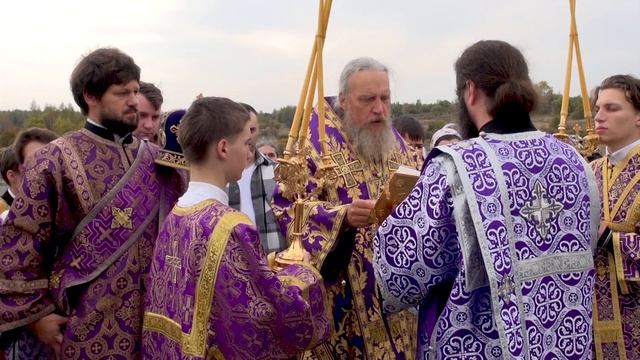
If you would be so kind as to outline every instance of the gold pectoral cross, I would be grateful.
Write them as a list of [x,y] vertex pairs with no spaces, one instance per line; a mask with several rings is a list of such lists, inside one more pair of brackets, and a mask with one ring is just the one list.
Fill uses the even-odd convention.
[[113,219],[111,225],[111,229],[121,228],[132,229],[133,227],[131,217],[133,209],[131,208],[120,209],[112,206],[112,213]]

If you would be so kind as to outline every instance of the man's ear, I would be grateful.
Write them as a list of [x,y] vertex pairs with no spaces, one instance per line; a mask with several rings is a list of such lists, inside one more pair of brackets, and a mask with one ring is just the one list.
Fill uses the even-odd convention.
[[635,123],[636,127],[639,127],[640,129],[640,111],[637,111],[635,115]]
[[220,140],[219,140],[216,146],[216,152],[217,158],[221,159],[222,160],[226,160],[228,156],[228,148],[229,144],[227,140],[226,139],[222,139]]
[[338,97],[339,102],[340,106],[340,109],[345,110],[346,99],[346,95],[344,93],[340,93]]
[[478,99],[478,90],[475,84],[472,80],[467,80],[467,87],[466,85],[467,91],[467,101],[469,105],[475,105]]
[[94,106],[98,104],[99,100],[94,96],[89,94],[85,91],[84,93],[83,91],[83,98],[86,103],[90,106]]

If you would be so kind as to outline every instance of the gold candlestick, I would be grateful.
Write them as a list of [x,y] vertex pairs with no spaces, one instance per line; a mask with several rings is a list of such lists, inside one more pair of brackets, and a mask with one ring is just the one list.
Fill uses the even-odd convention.
[[[294,201],[292,214],[293,226],[289,234],[290,245],[287,249],[276,256],[274,269],[280,269],[289,264],[302,262],[310,257],[302,243],[304,224],[304,211],[305,201],[319,193],[324,186],[324,177],[332,166],[331,158],[326,156],[327,146],[325,124],[323,73],[323,59],[322,55],[331,7],[333,0],[319,0],[318,26],[311,55],[292,124],[283,158],[278,159],[279,164],[276,170],[276,179],[281,185],[282,194],[286,198]],[[309,176],[306,163],[310,153],[306,145],[312,111],[313,102],[317,91],[318,132],[321,144],[321,151],[322,165],[315,175],[319,185],[308,195],[306,187]]]

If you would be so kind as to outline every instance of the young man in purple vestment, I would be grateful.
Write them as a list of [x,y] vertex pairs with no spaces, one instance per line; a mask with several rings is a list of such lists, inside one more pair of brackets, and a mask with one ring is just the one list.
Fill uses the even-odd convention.
[[154,240],[158,231],[162,208],[172,208],[183,186],[175,170],[155,166],[156,146],[132,137],[131,133],[136,127],[140,69],[129,56],[114,48],[103,48],[91,52],[80,61],[70,77],[71,90],[87,121],[83,129],[69,133],[37,150],[23,171],[21,188],[0,231],[0,330],[4,343],[12,341],[9,345],[12,357],[26,359],[61,357],[68,359],[134,359],[139,357],[142,322],[142,301]]
[[585,161],[574,148],[534,128],[529,115],[536,103],[536,93],[529,77],[527,63],[518,49],[503,41],[480,41],[465,50],[455,64],[462,136],[468,140],[432,150],[428,156],[417,184],[406,200],[400,203],[379,229],[375,239],[375,270],[384,301],[384,310],[390,312],[419,305],[419,359],[590,359],[592,350],[592,307],[594,272],[592,252],[597,233],[600,210],[594,175]]
[[640,155],[640,80],[629,75],[615,75],[606,79],[594,91],[595,128],[601,143],[606,146],[606,157],[590,163],[596,174],[597,184],[603,199],[599,241],[595,257],[596,274],[595,287],[594,328],[596,359],[640,359],[640,234]]
[[[383,317],[380,300],[374,277],[372,264],[374,228],[369,216],[385,184],[400,165],[416,168],[414,153],[393,128],[390,118],[390,94],[388,68],[373,58],[357,58],[346,65],[341,75],[338,102],[333,104],[331,99],[318,105],[325,107],[328,154],[336,165],[328,172],[322,173],[321,144],[318,128],[318,116],[315,111],[310,121],[309,141],[305,145],[309,178],[306,188],[308,197],[304,207],[303,246],[312,255],[311,261],[323,276],[333,317],[331,338],[306,354],[304,358],[330,359],[410,359],[414,357],[416,342],[416,316],[408,311]],[[294,213],[294,199],[286,196],[285,184],[278,182],[274,195],[274,211],[284,235],[290,232]]]
[[201,97],[192,104],[179,124],[178,141],[190,166],[191,177],[187,190],[167,217],[157,239],[152,262],[144,316],[143,339],[143,359],[290,359],[305,349],[325,340],[331,331],[325,307],[325,294],[320,274],[310,264],[291,264],[277,273],[272,270],[262,247],[258,230],[247,215],[229,206],[225,188],[230,181],[238,181],[252,152],[249,114],[242,105],[225,98]]

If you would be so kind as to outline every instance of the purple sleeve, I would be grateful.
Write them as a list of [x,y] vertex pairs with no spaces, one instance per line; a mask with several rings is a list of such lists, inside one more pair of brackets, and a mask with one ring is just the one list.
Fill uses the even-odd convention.
[[387,312],[395,312],[419,304],[426,299],[437,285],[449,280],[456,274],[460,255],[457,233],[453,213],[453,200],[446,170],[440,158],[436,158],[426,165],[422,175],[411,193],[392,213],[380,227],[374,240],[374,261],[375,273],[384,301],[384,307]]

